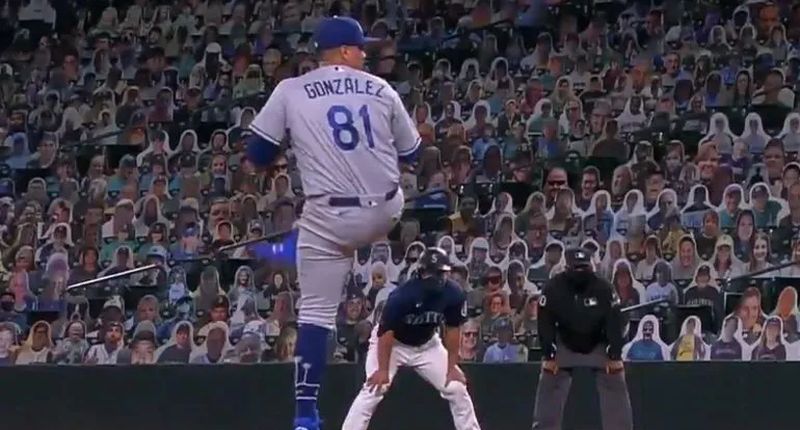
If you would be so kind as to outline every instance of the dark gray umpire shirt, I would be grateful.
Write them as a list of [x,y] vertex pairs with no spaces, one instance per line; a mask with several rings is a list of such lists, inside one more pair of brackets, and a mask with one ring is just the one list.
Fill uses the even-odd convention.
[[[566,272],[557,275],[551,279],[545,287],[541,296],[538,318],[540,339],[544,358],[549,359],[557,359],[562,367],[568,365],[596,367],[601,365],[604,359],[620,360],[623,343],[622,330],[622,321],[619,304],[619,300],[610,284],[593,273],[574,273]],[[600,352],[604,354],[591,354],[597,358],[588,361],[588,353]]]
[[395,339],[403,344],[411,346],[421,346],[431,339],[436,329],[444,323],[447,327],[458,327],[465,321],[467,316],[466,297],[459,285],[452,281],[433,278],[423,279],[416,278],[408,281],[389,295],[382,314],[378,331],[378,337],[390,330],[394,332]]

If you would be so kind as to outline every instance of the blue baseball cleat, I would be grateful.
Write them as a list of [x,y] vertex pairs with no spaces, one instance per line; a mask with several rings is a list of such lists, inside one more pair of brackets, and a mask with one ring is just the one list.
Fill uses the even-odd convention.
[[296,418],[294,422],[294,430],[320,430],[320,423],[319,419],[302,417],[303,418]]

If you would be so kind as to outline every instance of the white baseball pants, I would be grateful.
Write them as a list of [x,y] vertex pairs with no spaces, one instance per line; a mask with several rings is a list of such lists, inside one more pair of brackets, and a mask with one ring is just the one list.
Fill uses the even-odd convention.
[[[374,412],[394,378],[400,366],[411,367],[423,378],[436,388],[444,399],[448,401],[456,430],[480,430],[471,398],[465,385],[458,382],[452,382],[445,387],[448,359],[447,352],[438,335],[434,335],[432,339],[422,346],[416,347],[396,343],[392,351],[389,367],[390,384],[382,389],[373,391],[365,383],[353,403],[344,422],[342,430],[367,430],[372,416]],[[371,340],[365,367],[367,378],[377,371],[378,365],[377,337],[373,334]]]

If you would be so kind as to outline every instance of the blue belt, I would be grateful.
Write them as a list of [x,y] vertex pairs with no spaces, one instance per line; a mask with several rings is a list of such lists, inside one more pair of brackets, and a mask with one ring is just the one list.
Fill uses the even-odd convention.
[[[362,197],[352,196],[354,197],[330,197],[328,201],[329,206],[334,207],[362,207]],[[398,188],[396,188],[384,194],[385,201],[392,200],[396,195],[398,191]]]

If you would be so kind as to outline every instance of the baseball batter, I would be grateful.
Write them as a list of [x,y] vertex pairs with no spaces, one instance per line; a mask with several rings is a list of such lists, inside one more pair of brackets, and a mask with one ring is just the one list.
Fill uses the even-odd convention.
[[[386,302],[378,325],[373,332],[365,365],[367,380],[354,401],[341,430],[366,430],[373,414],[400,366],[410,367],[437,389],[449,403],[456,430],[480,430],[471,398],[467,390],[465,376],[457,365],[460,336],[460,326],[467,318],[466,296],[458,285],[444,276],[451,268],[447,253],[439,248],[428,248],[420,259],[420,276],[410,280],[390,294]],[[436,330],[444,323],[446,327],[443,343]]]
[[400,217],[404,201],[399,185],[398,160],[412,162],[420,146],[420,137],[399,96],[386,81],[362,71],[365,59],[364,46],[368,41],[357,21],[344,17],[325,18],[317,27],[314,37],[320,57],[320,68],[298,77],[281,81],[250,126],[255,135],[248,143],[248,159],[258,166],[268,166],[278,153],[281,141],[289,134],[300,172],[306,201],[298,224],[297,249],[297,265],[301,295],[299,303],[299,330],[296,348],[296,430],[319,430],[317,399],[325,363],[327,339],[335,324],[335,319],[347,273],[351,268],[355,250],[388,234]]

